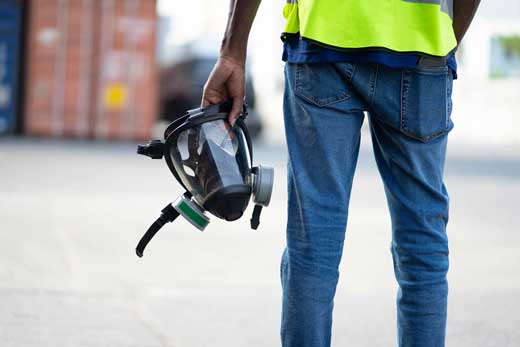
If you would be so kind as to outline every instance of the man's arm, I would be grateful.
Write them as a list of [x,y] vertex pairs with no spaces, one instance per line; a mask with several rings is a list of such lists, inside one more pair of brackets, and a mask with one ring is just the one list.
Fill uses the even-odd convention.
[[245,94],[245,62],[246,58],[248,37],[261,0],[231,0],[228,20],[220,52],[220,56],[207,81],[204,88],[202,100],[202,106],[219,103],[230,98],[233,99],[233,106],[229,118],[232,125],[239,116],[243,106],[243,101]]
[[473,19],[478,7],[480,3],[480,0],[454,0],[453,10],[454,10],[453,26],[456,38],[458,43],[461,42],[471,23]]

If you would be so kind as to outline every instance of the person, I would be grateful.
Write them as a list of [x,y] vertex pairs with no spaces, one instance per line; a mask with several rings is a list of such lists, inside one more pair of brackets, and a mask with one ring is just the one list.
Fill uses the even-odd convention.
[[[333,305],[346,229],[349,200],[360,143],[360,129],[367,111],[376,163],[383,181],[392,223],[391,251],[398,288],[397,306],[398,346],[444,346],[447,312],[448,241],[446,232],[449,200],[443,179],[448,134],[453,126],[450,116],[452,108],[451,91],[457,68],[454,54],[473,18],[479,4],[477,0],[288,0],[283,12],[287,22],[283,35],[285,68],[284,119],[288,156],[288,218],[286,232],[287,244],[281,260],[282,302],[281,337],[282,347],[330,347]],[[233,108],[229,118],[231,123],[239,116],[244,96],[244,75],[248,37],[260,0],[231,0],[229,16],[219,58],[204,87],[202,101],[203,106],[233,98]]]

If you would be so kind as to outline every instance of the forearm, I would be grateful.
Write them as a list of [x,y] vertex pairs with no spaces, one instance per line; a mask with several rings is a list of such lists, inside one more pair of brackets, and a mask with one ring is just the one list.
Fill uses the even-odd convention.
[[247,51],[247,45],[249,34],[261,0],[230,0],[230,9],[226,29],[221,47],[221,57],[227,58],[232,60],[235,62],[244,63]]
[[478,7],[480,3],[480,0],[454,0],[453,11],[454,11],[453,20],[453,26],[456,38],[459,44],[467,31],[473,19]]

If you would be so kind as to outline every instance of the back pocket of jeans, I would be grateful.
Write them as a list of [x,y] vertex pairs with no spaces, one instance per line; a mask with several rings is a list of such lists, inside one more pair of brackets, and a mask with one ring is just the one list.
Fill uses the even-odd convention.
[[324,63],[317,63],[315,64],[296,64],[295,75],[295,94],[300,97],[313,104],[320,107],[324,107],[335,103],[347,100],[351,95],[347,84],[350,80],[352,73],[352,65],[348,64]]
[[447,66],[442,67],[420,67],[410,70],[404,70],[402,74],[401,107],[401,131],[408,136],[423,142],[428,142],[442,135],[450,130],[452,126],[450,117],[451,109],[451,101],[452,75]]

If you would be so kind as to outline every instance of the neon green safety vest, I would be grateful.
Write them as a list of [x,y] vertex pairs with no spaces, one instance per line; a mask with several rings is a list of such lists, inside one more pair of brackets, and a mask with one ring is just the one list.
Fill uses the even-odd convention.
[[457,45],[452,25],[453,0],[287,0],[284,10],[284,16],[287,21],[284,34],[299,34],[303,37],[333,48],[352,49],[388,49],[395,52],[424,53],[435,56],[447,56]]

